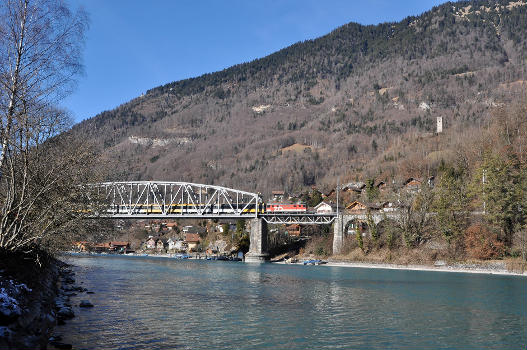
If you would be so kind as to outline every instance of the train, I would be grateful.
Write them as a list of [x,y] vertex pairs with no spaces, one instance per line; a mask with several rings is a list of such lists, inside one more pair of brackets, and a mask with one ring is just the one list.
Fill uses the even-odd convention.
[[266,212],[269,213],[303,213],[307,212],[307,208],[306,205],[302,204],[296,204],[274,203],[270,203],[266,205],[265,204]]
[[[242,210],[242,214],[254,214],[258,210],[259,214],[272,213],[307,213],[307,205],[301,204],[270,203],[268,204],[263,203],[257,210],[254,204],[239,204],[237,208],[227,204],[212,204],[205,207],[205,211],[203,211],[204,204],[196,204],[186,203],[184,204],[158,205],[159,204],[132,204],[132,212],[136,214],[190,214],[194,213],[198,214],[223,214],[236,213]],[[113,205],[106,212],[113,214],[129,214],[130,205]]]

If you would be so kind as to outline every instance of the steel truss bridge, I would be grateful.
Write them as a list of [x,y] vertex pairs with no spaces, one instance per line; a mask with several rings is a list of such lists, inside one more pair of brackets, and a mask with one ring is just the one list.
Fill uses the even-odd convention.
[[187,218],[212,219],[244,219],[261,218],[268,223],[273,224],[330,224],[335,220],[337,213],[318,214],[312,213],[271,213],[265,212],[265,206],[259,194],[219,186],[180,182],[146,181],[131,181],[129,182],[108,182],[85,185],[85,192],[95,216],[108,218],[137,219]]

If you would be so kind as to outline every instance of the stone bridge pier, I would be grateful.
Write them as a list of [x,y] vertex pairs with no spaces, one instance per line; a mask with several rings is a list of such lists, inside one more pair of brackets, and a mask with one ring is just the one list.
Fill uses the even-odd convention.
[[340,254],[343,246],[344,232],[344,220],[343,215],[338,215],[334,222],[333,250],[333,254]]
[[257,262],[255,263],[265,262],[269,257],[267,250],[268,234],[267,223],[261,218],[250,219],[250,247],[248,252],[245,257],[245,262]]

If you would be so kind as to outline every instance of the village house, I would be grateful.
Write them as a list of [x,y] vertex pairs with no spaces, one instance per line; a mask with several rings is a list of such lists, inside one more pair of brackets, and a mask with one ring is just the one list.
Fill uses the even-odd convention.
[[346,184],[341,187],[343,192],[348,192],[352,191],[360,194],[362,191],[366,186],[367,185],[363,182],[351,182]]
[[81,241],[79,242],[74,242],[73,247],[73,249],[79,251],[79,252],[83,252],[90,251],[92,247],[91,243],[86,241]]
[[175,244],[177,241],[177,239],[173,238],[169,238],[167,241],[168,250],[170,251],[175,249]]
[[167,245],[166,240],[157,238],[159,239],[156,239],[155,247],[156,251],[160,252],[165,250]]
[[387,202],[389,201],[382,203],[381,208],[382,206],[382,211],[387,212],[391,212],[395,210],[396,210],[396,204],[392,202]]
[[361,233],[363,237],[366,236],[367,227],[367,223],[361,220],[354,220],[350,222],[349,221],[347,233],[349,235],[354,235],[357,233]]
[[282,202],[284,198],[285,194],[285,191],[279,190],[273,190],[272,193],[272,200],[278,202]]
[[187,245],[182,239],[170,238],[167,241],[167,247],[169,251],[174,251],[178,252],[181,251],[185,251],[187,247]]
[[420,188],[423,181],[417,178],[409,177],[403,184],[403,188],[404,188],[408,191],[414,192],[419,191]]
[[174,245],[174,249],[179,252],[186,251],[188,250],[188,244],[182,240],[177,240]]
[[336,212],[336,207],[323,201],[314,207],[314,209],[315,213],[320,214],[325,214],[329,213]]
[[290,235],[291,236],[301,236],[301,226],[298,224],[293,224],[286,226],[286,233]]
[[[235,232],[236,230],[236,225],[232,223],[227,223],[229,232]],[[220,224],[216,226],[217,231],[221,232],[219,233],[224,233],[224,225],[226,224]]]
[[191,251],[195,251],[201,240],[199,234],[195,233],[186,233],[185,238],[185,242],[188,246],[188,250]]
[[110,244],[111,250],[120,253],[126,253],[126,252],[130,247],[130,246],[129,242],[121,241],[112,241],[108,244]]
[[[354,193],[361,194],[366,185],[364,182],[348,182],[350,183],[342,184],[340,186],[340,192],[345,193]],[[336,193],[336,188],[332,189],[328,192],[322,195],[323,198],[333,197]]]
[[110,252],[111,248],[110,243],[100,243],[93,246],[93,250],[98,253],[106,253]]
[[169,230],[175,230],[176,226],[177,228],[177,223],[166,223],[166,228]]
[[346,209],[349,213],[354,214],[363,214],[367,212],[368,210],[373,211],[379,211],[381,208],[381,206],[377,204],[371,203],[363,203],[358,201],[354,201],[346,206]]
[[151,236],[149,236],[149,238],[146,242],[146,248],[149,249],[155,249],[156,247],[156,239],[155,239]]

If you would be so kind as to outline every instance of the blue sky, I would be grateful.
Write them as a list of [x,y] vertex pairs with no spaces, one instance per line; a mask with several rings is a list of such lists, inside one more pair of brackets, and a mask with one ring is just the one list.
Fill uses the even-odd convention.
[[170,82],[224,69],[233,65],[262,57],[297,42],[321,36],[346,23],[375,24],[390,21],[398,21],[410,15],[418,15],[443,2],[438,0],[361,0],[163,0],[140,1],[122,0],[67,0],[74,7],[83,6],[90,15],[90,28],[87,34],[84,56],[85,75],[79,78],[77,89],[62,104],[77,122],[93,116],[105,110],[110,110],[152,88]]

